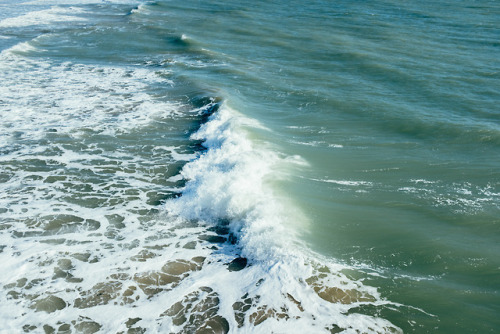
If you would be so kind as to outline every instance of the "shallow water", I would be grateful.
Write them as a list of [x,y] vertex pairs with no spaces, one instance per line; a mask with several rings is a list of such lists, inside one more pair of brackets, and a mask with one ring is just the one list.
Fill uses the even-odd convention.
[[418,333],[492,333],[499,330],[500,234],[500,115],[498,111],[500,8],[495,1],[455,2],[327,1],[255,3],[229,2],[39,0],[0,2],[0,254],[4,268],[0,277],[0,332],[169,332]]

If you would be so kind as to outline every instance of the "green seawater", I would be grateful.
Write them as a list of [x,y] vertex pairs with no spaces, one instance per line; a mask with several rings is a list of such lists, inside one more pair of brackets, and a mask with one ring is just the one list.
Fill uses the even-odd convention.
[[[9,39],[0,39],[1,50],[29,40],[37,49],[17,53],[56,64],[76,63],[85,65],[157,68],[163,78],[174,83],[170,86],[154,82],[143,89],[157,101],[201,107],[212,97],[256,122],[262,126],[246,129],[253,144],[298,161],[286,170],[278,170],[265,181],[290,205],[302,215],[288,225],[313,251],[367,273],[362,284],[376,287],[382,296],[399,307],[366,304],[348,311],[384,318],[408,333],[500,333],[500,121],[500,2],[491,0],[464,1],[324,0],[300,1],[199,1],[157,0],[138,5],[103,3],[81,5],[93,13],[92,24],[44,27],[43,35],[29,28],[9,28],[3,32]],[[96,149],[109,155],[109,165],[129,158],[130,171],[143,172],[143,179],[156,179],[147,205],[159,203],[175,194],[160,189],[171,184],[163,180],[176,174],[184,165],[160,154],[150,156],[144,152],[157,145],[181,147],[180,154],[196,154],[199,144],[189,141],[189,135],[197,129],[200,117],[187,114],[173,122],[158,116],[155,124],[120,135],[113,140],[89,130],[80,149],[67,138],[54,139],[50,144],[90,154]],[[117,202],[140,199],[139,195],[117,189]],[[68,190],[68,196],[78,203],[82,190]],[[115,93],[134,95],[138,89]],[[129,171],[110,168],[110,173]],[[167,166],[168,172],[154,169]],[[95,184],[104,184],[100,175]],[[122,187],[118,179],[112,186]],[[11,103],[0,101],[3,108]]]
[[231,106],[273,130],[254,134],[256,139],[275,146],[278,151],[302,157],[309,164],[293,171],[292,176],[276,183],[308,217],[308,224],[303,237],[313,249],[348,263],[377,268],[383,274],[366,282],[379,288],[389,300],[422,309],[425,313],[409,308],[403,311],[368,309],[370,313],[388,319],[410,333],[492,333],[500,330],[500,201],[500,43],[500,5],[494,1],[369,1],[205,2],[187,2],[170,1],[151,6],[151,20],[163,20],[162,25],[171,27],[177,35],[184,35],[187,46],[200,58],[220,62],[224,66],[180,69],[187,77],[227,96]]

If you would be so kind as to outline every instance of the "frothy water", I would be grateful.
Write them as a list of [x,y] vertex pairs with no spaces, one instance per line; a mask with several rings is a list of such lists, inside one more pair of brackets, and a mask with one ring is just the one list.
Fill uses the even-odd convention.
[[[246,137],[244,127],[260,127],[224,105],[210,104],[182,112],[182,106],[158,101],[143,90],[159,81],[168,86],[172,83],[163,77],[164,73],[130,68],[98,67],[69,63],[59,65],[29,60],[15,54],[17,50],[7,50],[3,56],[9,100],[3,122],[2,187],[2,256],[4,265],[3,314],[7,330],[75,331],[79,332],[140,330],[186,332],[209,330],[220,332],[259,326],[259,330],[308,330],[346,329],[381,332],[398,329],[386,321],[356,313],[348,314],[349,309],[365,304],[386,304],[375,290],[348,274],[348,267],[321,261],[303,251],[290,251],[299,246],[285,224],[295,217],[285,211],[264,182],[280,159],[271,152],[256,149]],[[200,120],[214,113],[183,145],[201,141],[206,150],[191,150],[187,147],[157,145],[164,140],[148,139],[146,134],[168,130],[178,119],[194,114]],[[130,136],[145,132],[139,146],[130,142]],[[19,71],[21,66],[25,74],[22,78],[7,71]],[[190,162],[177,173],[186,160]]]
[[[362,304],[386,304],[375,289],[365,286],[349,273],[349,268],[307,254],[297,242],[286,223],[295,217],[283,208],[264,183],[275,165],[288,163],[272,152],[255,148],[245,134],[245,127],[263,127],[226,106],[213,102],[198,108],[163,101],[147,91],[153,85],[172,86],[166,71],[80,64],[72,62],[56,63],[26,58],[25,53],[36,52],[35,41],[18,45],[2,53],[3,82],[2,157],[2,262],[4,266],[2,316],[5,331],[65,332],[158,331],[190,332],[207,330],[216,332],[265,330],[305,331],[352,330],[383,332],[399,329],[384,320],[347,311]],[[191,118],[196,122],[201,122],[212,114],[198,130],[178,146],[168,146],[170,137],[182,136],[185,130],[175,123]],[[155,133],[170,132],[163,138],[149,138]],[[205,149],[193,148],[202,141]]]
[[[494,152],[498,152],[498,123],[490,102],[498,95],[491,95],[472,117],[470,109],[444,108],[434,113],[436,94],[425,103],[416,99],[428,88],[407,89],[407,105],[396,98],[408,79],[387,50],[387,27],[377,21],[374,32],[381,44],[366,40],[374,49],[368,53],[358,38],[364,28],[356,20],[375,20],[382,12],[349,3],[334,5],[315,2],[305,6],[290,3],[305,20],[300,30],[296,17],[270,3],[254,9],[244,4],[119,1],[43,0],[0,4],[0,190],[0,258],[3,268],[0,277],[0,332],[69,333],[351,333],[453,332],[459,324],[470,322],[463,332],[494,331],[498,324],[492,317],[499,266],[495,259],[500,192]],[[444,299],[473,305],[454,322],[454,308],[438,305]],[[392,60],[375,66],[369,59],[380,59],[385,51]],[[452,84],[437,95],[453,94],[460,90]],[[489,89],[463,97],[462,106]],[[352,67],[349,73],[337,68],[337,63]],[[427,67],[417,62],[409,73]],[[468,154],[476,159],[465,168]],[[466,55],[458,52],[449,64]],[[396,93],[384,95],[390,85]],[[392,80],[402,77],[399,88]],[[413,115],[415,104],[423,108]],[[425,50],[434,50],[430,40]],[[476,61],[487,59],[486,51]],[[375,87],[369,93],[365,82]],[[461,128],[469,139],[459,136]],[[347,97],[335,99],[343,91]]]

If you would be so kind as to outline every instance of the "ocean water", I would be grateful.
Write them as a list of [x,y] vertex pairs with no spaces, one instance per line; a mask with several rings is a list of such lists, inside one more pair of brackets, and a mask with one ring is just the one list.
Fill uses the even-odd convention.
[[0,333],[499,333],[500,327],[500,2],[491,0],[392,1],[258,1],[0,0],[0,283]]

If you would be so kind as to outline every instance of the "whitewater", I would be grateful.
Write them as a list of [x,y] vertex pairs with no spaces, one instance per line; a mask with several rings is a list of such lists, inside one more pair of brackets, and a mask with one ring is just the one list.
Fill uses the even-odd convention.
[[[388,2],[373,4],[310,2],[265,4],[165,1],[34,0],[0,2],[0,257],[0,333],[413,333],[494,332],[500,326],[494,315],[498,308],[498,214],[500,206],[498,113],[496,109],[498,74],[494,58],[497,9],[486,1],[478,7],[459,6],[455,14],[443,10],[448,2],[424,5],[420,8]],[[478,22],[475,42],[459,28],[460,14]],[[453,36],[462,48],[452,53],[440,36]],[[476,42],[484,45],[474,58],[469,51]],[[414,40],[404,50],[396,47],[403,40]],[[437,32],[429,37],[423,23]],[[472,63],[467,72],[459,64]]]

